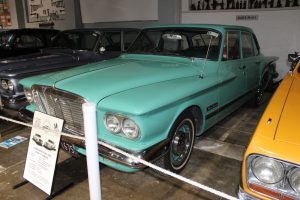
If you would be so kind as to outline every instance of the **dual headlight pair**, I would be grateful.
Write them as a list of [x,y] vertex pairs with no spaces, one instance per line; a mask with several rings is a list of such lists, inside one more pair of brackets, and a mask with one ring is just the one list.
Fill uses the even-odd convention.
[[111,133],[121,135],[133,140],[138,138],[140,135],[140,133],[138,125],[132,120],[126,117],[121,115],[111,114],[106,114],[104,117],[104,124],[107,130]]
[[30,89],[24,88],[24,92],[27,100],[29,103],[32,103],[34,99],[33,98],[33,91]]
[[13,91],[14,89],[13,83],[9,80],[3,79],[1,79],[1,87],[5,90]]
[[[129,139],[133,140],[139,138],[140,134],[139,128],[137,124],[132,120],[127,117],[121,115],[106,113],[104,117],[104,123],[105,127],[110,133],[123,136]],[[24,91],[28,102],[32,103],[34,100],[34,95],[32,90],[30,89],[25,88]]]
[[299,195],[300,195],[300,168],[294,165],[292,165],[288,163],[284,163],[278,160],[276,160],[272,158],[267,157],[257,156],[251,162],[249,167],[250,167],[253,174],[261,183],[271,186],[276,184],[285,179],[288,181],[286,181],[295,192]]

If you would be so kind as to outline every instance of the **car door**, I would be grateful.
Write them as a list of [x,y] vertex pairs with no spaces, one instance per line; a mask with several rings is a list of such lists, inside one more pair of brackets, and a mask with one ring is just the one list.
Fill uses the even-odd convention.
[[242,60],[241,64],[245,71],[246,77],[246,91],[250,91],[257,88],[258,87],[259,79],[259,71],[260,61],[258,57],[258,52],[255,47],[254,45],[255,45],[252,33],[243,31],[241,34],[242,55]]
[[246,83],[245,76],[245,72],[241,64],[241,59],[240,36],[240,31],[231,30],[233,31],[227,31],[224,37],[224,41],[222,59],[220,63],[219,72],[218,74],[220,83],[219,97],[220,107],[220,111],[225,109],[232,104],[242,96],[245,92]]

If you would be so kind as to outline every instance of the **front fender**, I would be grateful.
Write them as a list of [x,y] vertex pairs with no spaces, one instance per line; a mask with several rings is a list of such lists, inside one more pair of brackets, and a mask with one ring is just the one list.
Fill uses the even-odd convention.
[[[128,90],[108,97],[99,102],[97,106],[97,115],[99,123],[98,129],[98,133],[99,138],[121,147],[125,148],[129,148],[137,151],[153,145],[167,138],[172,125],[179,115],[186,109],[192,106],[198,106],[203,114],[202,118],[204,123],[206,111],[206,107],[212,103],[212,99],[217,101],[217,94],[218,82],[217,77],[208,77],[201,79],[197,76],[190,77],[157,83]],[[103,127],[103,119],[106,112],[115,113],[128,117],[135,121],[140,127],[141,136],[138,140],[134,141],[110,133]]]

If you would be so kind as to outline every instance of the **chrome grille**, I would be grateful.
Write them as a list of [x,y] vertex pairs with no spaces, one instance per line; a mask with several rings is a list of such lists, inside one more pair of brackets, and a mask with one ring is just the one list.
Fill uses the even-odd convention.
[[63,131],[82,136],[84,135],[84,125],[83,120],[82,105],[85,101],[83,98],[77,95],[63,91],[55,89],[51,87],[47,86],[42,86],[34,85],[32,88],[34,96],[34,101],[39,111],[47,114],[64,120]]

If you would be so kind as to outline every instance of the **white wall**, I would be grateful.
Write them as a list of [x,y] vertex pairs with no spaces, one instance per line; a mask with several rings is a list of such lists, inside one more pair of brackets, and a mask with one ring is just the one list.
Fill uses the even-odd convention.
[[[182,0],[182,8],[181,23],[194,23],[217,24],[229,24],[247,26],[253,29],[260,43],[262,54],[269,56],[278,56],[277,69],[281,78],[285,75],[289,68],[287,61],[287,54],[296,51],[300,51],[300,10],[288,10],[256,11],[232,12],[228,11],[206,12],[196,11],[190,12],[188,8],[189,0]],[[236,15],[258,15],[258,20],[254,21],[236,21]]]
[[158,20],[158,0],[110,0],[81,0],[80,3],[81,8],[82,22],[85,23],[110,22],[129,21],[152,20]]

